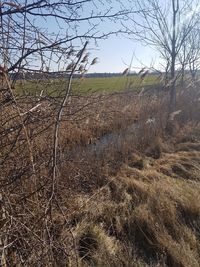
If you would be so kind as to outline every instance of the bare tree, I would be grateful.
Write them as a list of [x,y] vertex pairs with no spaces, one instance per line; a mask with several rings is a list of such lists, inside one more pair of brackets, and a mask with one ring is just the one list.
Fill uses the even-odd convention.
[[182,80],[184,80],[185,73],[187,70],[187,74],[189,72],[193,80],[196,76],[200,66],[200,34],[198,24],[197,27],[196,27],[192,29],[190,34],[189,35],[185,40],[180,52],[179,59],[181,67],[181,72]]
[[138,40],[153,47],[160,52],[161,58],[165,60],[166,64],[166,70],[169,75],[171,85],[170,86],[170,112],[175,110],[176,100],[176,89],[175,85],[177,76],[178,62],[178,57],[186,39],[190,34],[193,28],[197,25],[198,21],[198,14],[199,6],[198,1],[189,1],[179,0],[163,1],[158,0],[140,1],[135,0],[137,10],[140,10],[138,14],[133,17],[132,20],[134,22],[133,29],[133,34],[136,38]]

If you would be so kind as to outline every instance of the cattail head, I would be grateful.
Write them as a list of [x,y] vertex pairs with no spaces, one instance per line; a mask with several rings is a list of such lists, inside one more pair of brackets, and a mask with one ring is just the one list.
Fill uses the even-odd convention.
[[66,71],[71,70],[72,70],[75,65],[73,62],[71,63],[67,66]]
[[67,56],[68,58],[72,56],[73,56],[75,51],[74,51],[73,47],[72,47],[67,54]]
[[88,42],[87,40],[83,48],[77,53],[76,57],[79,58],[82,54],[83,56],[83,54],[85,51],[88,44]]
[[84,73],[85,69],[83,65],[80,65],[78,69],[78,72],[83,73]]
[[81,62],[82,63],[84,63],[88,61],[88,59],[89,53],[87,53],[83,58]]
[[129,68],[126,68],[122,73],[123,76],[126,76],[128,74],[129,70]]
[[92,60],[91,65],[93,65],[97,64],[98,60],[97,56],[96,58],[95,58]]
[[138,73],[139,75],[143,73],[145,69],[146,68],[142,68]]

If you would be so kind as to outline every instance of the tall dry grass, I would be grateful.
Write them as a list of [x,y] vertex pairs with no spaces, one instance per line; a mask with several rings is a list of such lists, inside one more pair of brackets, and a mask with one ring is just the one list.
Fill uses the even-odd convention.
[[[199,96],[198,83],[184,88],[179,88],[178,92],[177,113],[172,116],[174,130],[172,137],[166,130],[168,117],[168,96],[166,91],[154,93],[149,92],[138,95],[131,91],[114,94],[93,94],[85,96],[70,96],[69,102],[64,111],[59,138],[57,174],[55,194],[50,213],[48,206],[51,190],[51,183],[53,134],[52,133],[58,109],[59,98],[44,96],[40,101],[40,106],[32,111],[28,112],[39,103],[37,98],[18,98],[17,102],[20,112],[23,116],[23,125],[12,100],[6,101],[2,95],[0,134],[1,194],[1,261],[6,266],[136,266],[199,266],[199,193],[199,107]],[[33,153],[34,173],[30,159],[30,153],[23,127],[26,127]]]

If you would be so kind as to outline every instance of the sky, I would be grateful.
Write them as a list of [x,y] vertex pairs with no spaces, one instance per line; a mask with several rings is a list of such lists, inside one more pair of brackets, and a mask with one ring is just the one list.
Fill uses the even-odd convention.
[[153,65],[155,68],[159,68],[159,54],[152,48],[148,46],[143,45],[139,42],[122,36],[114,37],[116,36],[111,36],[106,40],[99,41],[98,46],[91,46],[92,50],[91,51],[91,56],[98,57],[98,63],[90,68],[89,72],[123,72],[126,68],[131,66],[131,70],[138,72],[141,68],[145,67],[149,68]]
[[[100,36],[104,33],[115,32],[121,28],[123,22],[130,29],[134,31],[133,24],[134,23],[124,17],[122,21],[102,20],[96,18],[89,21],[82,20],[77,22],[77,18],[87,17],[104,14],[113,14],[120,10],[120,1],[124,9],[130,10],[134,4],[134,0],[83,0],[85,1],[74,0],[74,2],[81,3],[81,6],[74,8],[74,3],[72,11],[69,6],[64,10],[63,10],[57,6],[57,10],[53,8],[52,13],[56,12],[67,17],[69,21],[56,19],[48,16],[39,17],[33,17],[29,14],[29,18],[32,23],[39,28],[38,32],[32,31],[32,26],[26,29],[30,29],[30,36],[27,32],[27,48],[37,46],[43,41],[49,42],[48,38],[52,38],[54,41],[60,38],[61,39],[67,36],[68,40],[77,36],[88,34],[88,30],[91,29],[90,36],[94,33],[98,36]],[[111,73],[122,72],[131,65],[131,70],[137,72],[145,67],[149,68],[153,66],[156,69],[162,69],[161,65],[163,61],[160,57],[158,51],[154,48],[145,45],[144,41],[135,41],[133,36],[126,34],[126,36],[118,34],[118,36],[110,35],[106,40],[98,40],[97,44],[90,39],[89,44],[87,47],[90,53],[90,60],[97,57],[98,59],[98,63],[90,67],[88,72],[109,72]],[[48,51],[46,59],[51,63],[45,63],[51,71],[63,70],[75,59],[69,58],[67,60],[67,51],[64,55],[62,63],[56,59],[61,58],[55,52],[53,61]],[[196,12],[200,12],[200,0],[188,0],[187,4],[191,7],[190,11],[181,16],[180,25],[190,19],[194,11]],[[166,14],[166,22],[169,14],[169,22],[171,22],[171,16],[169,3],[171,3],[171,0],[157,0],[161,7],[165,12],[161,14]],[[78,38],[74,43],[68,42],[64,48],[69,47],[68,52],[71,46],[75,47],[76,51],[82,48],[85,41]],[[40,68],[41,62],[43,63],[40,56],[35,58],[35,61],[30,57],[30,63],[33,68]],[[138,23],[142,24],[142,17],[136,14],[136,15],[131,14]],[[139,4],[143,1],[144,5],[147,4],[146,11],[149,6],[149,0],[142,0],[138,0]],[[16,34],[20,38],[18,47],[20,47],[20,39],[23,43],[23,36],[20,37],[20,33]],[[17,22],[22,17],[13,17]],[[157,32],[157,25],[155,22],[154,28]],[[37,33],[41,30],[44,34],[42,35]],[[16,59],[21,52],[21,49],[18,55],[16,52]],[[48,10],[42,10],[42,12],[50,12]],[[185,1],[180,0],[180,2],[185,3]],[[188,3],[193,3],[193,6]],[[34,36],[30,38],[31,34]],[[134,11],[136,8],[134,5]]]
[[[137,72],[143,67],[149,68],[153,66],[156,69],[162,69],[161,64],[163,62],[155,48],[151,48],[140,41],[133,40],[133,36],[116,35],[112,35],[105,40],[99,40],[96,45],[95,41],[90,41],[89,44],[88,49],[90,53],[90,59],[98,58],[98,63],[94,65],[89,68],[88,72],[111,72],[109,73],[118,72],[122,72],[131,65],[131,70]],[[81,16],[85,17],[90,16],[92,11],[96,10],[96,12],[105,12],[111,8],[111,12],[114,13],[119,9],[119,0],[95,0],[86,2],[83,9],[79,10]],[[64,23],[56,26],[55,27],[56,23],[54,19],[46,21],[38,20],[39,25],[45,26],[51,31],[55,32],[56,35],[60,30],[60,25],[63,32],[69,30],[71,35],[73,36],[80,33],[84,35],[88,29],[93,27],[93,25],[83,21],[79,22],[77,29],[77,34],[75,30],[73,33],[73,28]],[[109,21],[103,22],[99,20],[92,20],[92,23],[97,23],[98,25],[95,31],[99,34],[103,32],[110,32],[115,31],[120,28],[120,24],[113,22]],[[134,2],[130,0],[121,0],[124,5],[124,8],[130,9],[130,5]],[[169,0],[158,0],[161,4],[168,3]],[[128,27],[132,28],[131,21]],[[75,43],[81,46],[82,48],[82,44],[78,41],[80,43]],[[108,5],[101,5],[105,2]],[[194,2],[198,2],[198,0],[194,0]],[[125,23],[129,23],[129,21],[125,21]],[[190,17],[190,14],[187,14],[187,16]]]
[[[93,72],[123,72],[126,68],[130,66],[132,60],[132,71],[138,71],[144,67],[149,68],[153,66],[156,69],[163,70],[163,66],[164,62],[160,55],[158,49],[157,51],[155,47],[145,46],[144,42],[134,40],[132,36],[111,36],[106,40],[99,41],[98,45],[92,52],[92,56],[97,57],[99,62],[88,71]],[[185,2],[180,0],[179,4],[180,8],[186,8],[186,13],[181,13],[179,24],[177,24],[177,30],[179,30],[178,27],[185,23],[189,22],[189,21],[193,14],[198,14],[200,11],[200,0],[187,0],[188,7],[185,6]],[[157,0],[163,10],[163,14],[170,19],[169,24],[169,29],[171,26],[171,21],[172,17],[171,12],[171,0]],[[124,0],[123,1],[125,8],[129,7],[134,1]],[[103,26],[107,29],[112,29],[112,27],[108,21],[107,26]],[[136,16],[135,18],[137,22],[141,23],[140,18]],[[118,8],[115,0],[113,3],[115,4],[114,8]],[[148,0],[144,0],[144,3],[147,4],[148,9]],[[132,23],[130,21],[130,28],[132,27]],[[129,21],[128,24],[129,27]]]
[[[161,57],[158,50],[154,47],[148,46],[144,44],[144,41],[138,41],[134,40],[134,36],[129,35],[125,36],[116,36],[110,36],[109,39],[100,41],[96,51],[93,51],[93,55],[97,56],[99,59],[99,63],[89,70],[92,72],[123,72],[123,70],[130,66],[132,60],[132,70],[137,71],[144,67],[148,68],[153,67],[156,69],[163,70],[164,61]],[[193,15],[200,13],[200,0],[187,0],[188,8],[185,1],[180,0],[179,4],[180,10],[184,7],[186,13],[182,12],[180,16],[179,24],[177,24],[177,31],[179,31],[179,25],[181,29],[181,27],[184,23],[188,23]],[[169,23],[168,27],[170,28],[172,19],[171,8],[171,0],[157,0],[160,6],[167,21],[169,18]],[[125,7],[130,5],[134,1],[128,0],[123,0]],[[134,19],[140,24],[141,24],[140,16],[135,15]],[[147,8],[149,8],[148,4],[148,0],[144,0],[144,3],[147,4]],[[130,20],[130,30],[133,24]],[[125,22],[128,26],[129,26],[129,22]],[[107,27],[111,27],[108,22]],[[158,29],[154,26],[155,31]]]
[[[119,35],[118,36],[112,35],[107,38],[109,39],[98,41],[98,46],[93,43],[90,44],[92,57],[98,57],[98,63],[90,68],[88,72],[123,72],[126,68],[130,66],[132,60],[132,70],[137,71],[144,67],[149,67],[153,64],[157,69],[158,65],[159,60],[160,61],[158,52],[154,49],[148,46],[142,45],[139,41],[133,40],[133,36],[129,35]],[[121,25],[117,25],[108,21],[99,26],[102,32],[109,31],[116,31],[117,27],[121,28]],[[115,0],[108,2],[107,3],[106,9],[113,8],[113,12],[120,9],[119,2]],[[123,0],[124,8],[127,9],[131,8],[131,1],[127,0]],[[99,8],[102,8],[101,4]],[[131,28],[131,22],[130,25]]]
[[[98,58],[98,62],[94,65],[89,68],[88,72],[91,73],[105,73],[103,72],[114,73],[123,72],[126,68],[130,66],[132,60],[132,65],[131,70],[138,72],[141,68],[145,67],[149,68],[152,64],[156,67],[158,67],[159,57],[158,53],[153,49],[148,46],[142,45],[139,41],[133,40],[133,36],[118,34],[117,36],[111,35],[106,39],[97,41],[97,45],[94,41],[89,41],[88,49],[90,53],[90,59]],[[116,31],[122,26],[115,23],[108,21],[100,22],[100,24],[96,27],[99,33],[112,31]],[[112,13],[119,9],[118,2],[117,0],[113,0],[109,6],[109,1],[107,2],[107,6],[104,6],[104,10],[108,10],[109,8],[113,8]],[[81,22],[78,28],[78,32],[84,32],[91,26],[86,23],[88,22]],[[55,25],[54,20],[48,20],[47,27],[54,30],[55,33],[58,30]],[[91,11],[94,7],[88,4],[88,8],[86,8],[81,12],[82,16],[87,16]],[[130,4],[129,0],[122,0],[124,5],[126,1],[128,6],[123,7],[128,9]],[[63,29],[66,29],[65,25],[62,24]],[[100,4],[99,11],[102,7]],[[96,22],[99,23],[99,20]]]

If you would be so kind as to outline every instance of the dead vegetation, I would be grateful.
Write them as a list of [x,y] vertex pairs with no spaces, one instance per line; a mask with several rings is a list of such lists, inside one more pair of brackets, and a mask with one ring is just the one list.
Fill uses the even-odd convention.
[[[178,153],[165,153],[160,159],[142,158],[145,163],[143,169],[139,163],[139,169],[135,166],[131,167],[125,163],[121,167],[116,176],[109,178],[107,183],[96,196],[94,195],[89,201],[89,197],[85,199],[86,206],[82,205],[81,212],[85,215],[81,218],[77,219],[76,224],[72,227],[81,247],[84,242],[85,253],[81,250],[80,256],[81,260],[81,266],[199,266],[199,253],[200,201],[199,197],[200,193],[199,180],[199,153],[195,151],[191,152],[184,152]],[[190,176],[184,174],[186,169],[190,168]]]
[[[54,197],[49,205],[52,183],[51,176],[52,142],[53,144],[52,129],[58,108],[59,99],[44,97],[39,108],[32,112],[24,113],[36,105],[37,101],[17,101],[20,112],[25,114],[22,119],[30,141],[31,151],[27,144],[27,140],[13,102],[5,103],[1,109],[1,150],[0,154],[1,174],[1,247],[1,261],[3,266],[103,266],[110,267],[128,266],[151,266],[194,267],[200,265],[200,169],[199,102],[198,84],[192,87],[179,90],[177,108],[182,111],[173,115],[173,123],[175,130],[172,135],[168,135],[167,127],[168,113],[167,106],[168,100],[166,91],[162,93],[137,95],[132,91],[111,95],[94,94],[86,96],[70,96],[70,102],[65,108],[59,137],[57,175],[54,187]],[[29,159],[32,152],[33,162]]]

